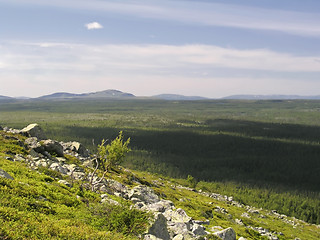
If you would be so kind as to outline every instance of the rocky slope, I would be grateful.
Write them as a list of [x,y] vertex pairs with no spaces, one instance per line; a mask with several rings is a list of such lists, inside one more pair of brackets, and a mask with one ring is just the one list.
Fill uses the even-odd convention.
[[[46,168],[59,173],[62,177],[55,180],[69,188],[73,188],[73,181],[81,181],[84,187],[100,194],[101,203],[121,205],[121,201],[115,200],[112,195],[131,203],[132,207],[152,213],[149,229],[139,238],[148,239],[178,240],[189,239],[223,239],[227,240],[246,239],[320,239],[320,226],[310,225],[300,220],[282,215],[274,211],[259,209],[239,203],[230,196],[223,196],[217,193],[211,193],[183,186],[171,180],[157,177],[146,173],[134,172],[124,169],[101,180],[98,174],[92,174],[95,163],[95,157],[79,142],[59,142],[47,138],[38,124],[31,124],[22,130],[1,128],[3,137],[12,139],[15,143],[25,148],[28,154],[18,154],[8,151],[2,161],[12,161],[25,162],[32,169]],[[0,178],[14,179],[5,171],[0,168]],[[27,137],[23,142],[14,134],[21,134]],[[125,172],[125,176],[120,174]]]

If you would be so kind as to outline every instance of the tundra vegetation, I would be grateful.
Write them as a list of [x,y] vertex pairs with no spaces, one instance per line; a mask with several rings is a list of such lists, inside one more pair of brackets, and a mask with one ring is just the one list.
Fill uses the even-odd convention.
[[195,188],[233,196],[239,202],[253,206],[266,208],[316,224],[320,224],[320,180],[319,175],[320,163],[319,159],[320,153],[320,102],[315,100],[247,101],[221,100],[183,101],[138,100],[113,100],[27,101],[18,101],[10,103],[0,103],[1,125],[17,128],[21,128],[32,122],[38,122],[50,138],[65,141],[80,141],[93,152],[97,149],[96,144],[107,138],[114,139],[120,131],[131,137],[130,145],[132,150],[121,165],[132,169],[151,172],[178,179],[187,179],[186,183]]

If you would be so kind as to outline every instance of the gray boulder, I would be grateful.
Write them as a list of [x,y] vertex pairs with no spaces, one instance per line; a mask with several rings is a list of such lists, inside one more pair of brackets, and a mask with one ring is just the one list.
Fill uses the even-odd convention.
[[1,169],[0,170],[0,177],[12,180],[13,180],[15,179],[11,176],[5,171]]
[[203,226],[198,224],[194,224],[192,227],[192,230],[191,230],[193,234],[198,235],[205,235],[207,234],[205,230],[205,226],[204,228]]
[[31,124],[24,128],[20,131],[21,133],[22,134],[28,137],[35,137],[39,139],[40,140],[46,139],[46,137],[43,131],[40,126],[36,123],[32,124]]
[[215,236],[219,237],[224,240],[236,240],[236,233],[233,228],[229,227],[229,228],[223,230],[212,234],[217,235]]
[[147,233],[152,235],[163,240],[169,240],[170,238],[170,236],[167,227],[167,220],[164,216],[163,214],[159,213],[155,215],[155,218],[152,224]]
[[[172,201],[168,200],[161,200],[158,202],[146,205],[143,209],[144,210],[146,210],[154,212],[164,212],[170,209],[173,209],[174,205]],[[132,197],[131,201],[137,201],[137,199],[133,198]]]
[[187,223],[190,225],[191,223],[192,225],[192,218],[188,216],[184,210],[180,208],[178,208],[178,209],[174,211],[170,209],[166,211],[165,212],[164,214],[167,219],[172,222]]
[[147,204],[150,204],[155,203],[160,201],[159,197],[157,196],[151,188],[143,185],[141,185],[134,187],[129,193],[129,199],[130,199],[134,198],[139,199],[143,202]]
[[71,142],[61,143],[62,147],[63,145],[64,150],[68,150],[74,152],[75,152],[84,157],[89,157],[89,153],[87,149],[80,143],[75,141]]
[[58,142],[54,140],[48,139],[49,140],[44,140],[39,143],[45,148],[43,149],[51,154],[55,154],[59,157],[63,157],[64,156],[63,149],[62,145]]

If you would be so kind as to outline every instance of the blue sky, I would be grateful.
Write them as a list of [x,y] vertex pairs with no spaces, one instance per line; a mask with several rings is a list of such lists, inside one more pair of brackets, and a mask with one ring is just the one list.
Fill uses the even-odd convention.
[[132,93],[138,96],[148,96],[164,93],[172,93],[188,95],[197,95],[214,98],[237,94],[285,94],[320,95],[320,0],[314,0],[188,0],[133,0],[129,1],[95,0],[0,0],[0,95],[35,97],[61,91],[77,93],[114,89]]

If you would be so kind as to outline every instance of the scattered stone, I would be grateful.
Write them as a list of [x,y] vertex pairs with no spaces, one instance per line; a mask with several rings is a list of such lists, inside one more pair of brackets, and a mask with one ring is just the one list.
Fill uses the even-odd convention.
[[24,161],[25,161],[25,159],[22,155],[18,154],[16,156],[15,154],[14,161],[21,161],[19,162]]
[[64,180],[59,180],[58,183],[62,184],[68,187],[72,187],[72,186],[68,181]]
[[216,212],[220,213],[227,214],[228,212],[226,209],[219,206],[216,206],[214,210]]
[[228,228],[218,232],[216,232],[213,234],[219,237],[224,240],[236,240],[236,234],[233,228],[230,227]]
[[21,134],[22,134],[28,137],[35,137],[40,140],[46,139],[46,137],[43,131],[40,126],[36,123],[32,124],[31,124],[21,130]]
[[241,216],[241,217],[250,218],[252,217],[247,213],[245,211]]
[[58,163],[52,163],[49,168],[52,170],[59,172],[65,175],[67,175],[68,171],[68,169],[62,166]]
[[243,219],[235,219],[235,222],[239,225],[243,226],[244,224],[242,220]]
[[[40,143],[36,137],[30,137],[25,140],[25,144],[29,146],[29,148],[35,152],[40,153],[42,153],[44,150],[44,148]],[[31,155],[31,152],[30,153]]]
[[0,170],[0,177],[12,180],[13,180],[15,179],[11,176],[5,171],[1,169]]

